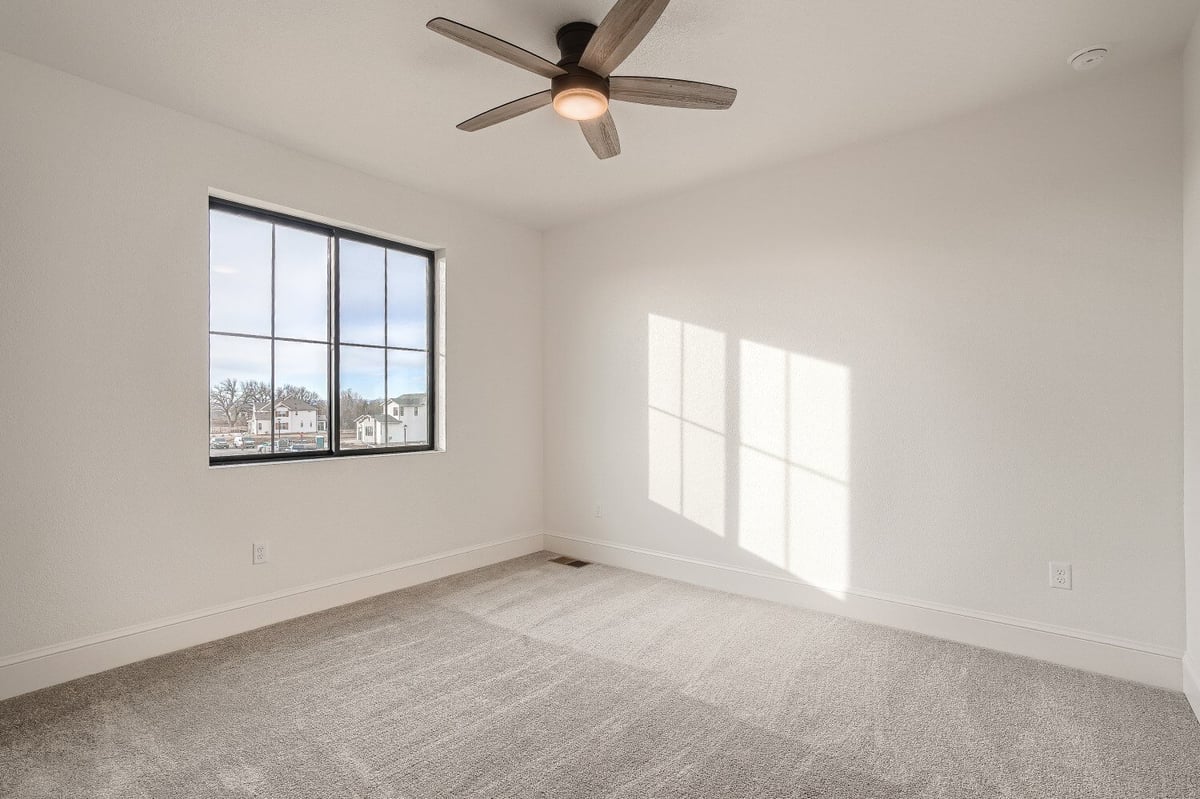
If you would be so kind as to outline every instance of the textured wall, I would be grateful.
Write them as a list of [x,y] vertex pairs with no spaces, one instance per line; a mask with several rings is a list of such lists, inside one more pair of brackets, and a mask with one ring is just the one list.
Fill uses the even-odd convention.
[[[549,232],[546,244],[546,528],[805,580],[824,587],[861,589],[1041,622],[1178,650],[1185,639],[1181,532],[1181,249],[1179,63],[1172,60],[1007,104],[908,133],[627,209],[591,222]],[[1074,591],[1048,588],[1049,560],[1074,563]]]

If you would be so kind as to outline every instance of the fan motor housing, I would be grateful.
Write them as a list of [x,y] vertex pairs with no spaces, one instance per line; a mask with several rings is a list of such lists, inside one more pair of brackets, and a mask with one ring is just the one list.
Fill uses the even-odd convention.
[[551,89],[552,97],[557,97],[560,93],[569,89],[590,89],[603,95],[607,100],[610,96],[608,80],[596,74],[576,66],[563,67],[568,70],[566,74],[551,78]]
[[596,25],[588,22],[577,21],[569,23],[559,28],[556,34],[556,41],[560,51],[561,57],[558,65],[564,68],[578,63],[582,56],[596,29]]

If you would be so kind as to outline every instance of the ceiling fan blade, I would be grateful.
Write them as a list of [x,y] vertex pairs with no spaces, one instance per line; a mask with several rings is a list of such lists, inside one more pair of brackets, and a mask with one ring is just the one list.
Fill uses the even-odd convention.
[[439,17],[430,20],[427,24],[427,28],[460,43],[513,65],[548,78],[552,78],[565,74],[565,70],[551,62],[533,53],[501,39],[445,18]]
[[580,66],[605,77],[609,76],[638,45],[657,21],[668,4],[669,0],[617,0],[594,33],[579,62]]
[[598,158],[605,159],[619,155],[621,151],[618,133],[613,119],[610,113],[606,111],[603,115],[594,119],[581,121],[580,127],[588,143]]
[[510,102],[486,111],[455,126],[462,131],[473,132],[500,123],[550,104],[552,100],[551,90],[545,90]]
[[736,97],[737,89],[712,84],[669,78],[612,76],[610,80],[610,99],[652,105],[685,108],[721,110],[731,107]]

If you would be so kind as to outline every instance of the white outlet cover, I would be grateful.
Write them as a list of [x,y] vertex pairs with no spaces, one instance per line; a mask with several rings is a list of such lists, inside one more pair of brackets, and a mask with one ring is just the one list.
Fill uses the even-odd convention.
[[1064,590],[1072,590],[1072,568],[1070,563],[1066,562],[1049,562],[1049,583],[1051,587]]
[[252,563],[255,565],[267,563],[270,557],[269,544],[266,542],[254,542],[252,546]]

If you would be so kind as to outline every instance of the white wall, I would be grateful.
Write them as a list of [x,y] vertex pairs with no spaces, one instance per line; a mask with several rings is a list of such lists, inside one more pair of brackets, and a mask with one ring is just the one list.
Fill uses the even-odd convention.
[[[541,531],[542,406],[540,234],[146,103],[8,55],[0,57],[0,448],[0,658],[73,639],[476,544]],[[447,250],[448,283],[448,452],[211,469],[207,459],[207,200],[210,186]],[[62,439],[36,420],[68,414],[82,401],[106,421]],[[250,545],[258,537],[271,541],[271,564],[250,566]],[[397,152],[395,158],[419,158],[421,153]],[[404,503],[375,501],[402,494]]]
[[1185,305],[1184,344],[1184,532],[1187,589],[1187,654],[1184,660],[1184,681],[1194,710],[1200,715],[1200,574],[1200,266],[1200,20],[1192,32],[1183,60],[1184,152],[1183,184],[1184,300]]
[[[799,579],[1057,625],[1165,650],[1183,649],[1182,491],[1179,63],[1164,63],[876,142],[621,211],[546,236],[154,106],[1,53],[0,60],[0,410],[8,420],[87,398],[121,421],[59,442],[35,425],[0,424],[0,657],[542,529],[544,400],[545,526],[554,531]],[[212,187],[448,250],[450,447],[446,453],[215,469],[207,467],[207,197]],[[405,514],[350,512],[402,484]],[[1046,560],[1074,562],[1075,591],[1046,587]],[[270,539],[272,564],[249,566],[249,542]],[[1189,223],[1197,190],[1193,125],[1189,129]],[[1196,55],[1188,53],[1189,97],[1196,96]],[[336,506],[311,499],[332,486]]]
[[[548,531],[812,582],[837,593],[846,588],[1016,619],[1178,655],[1184,644],[1184,584],[1181,535],[1181,248],[1179,63],[1171,61],[1109,76],[1083,76],[1073,90],[1026,99],[887,139],[634,207],[548,234],[545,242],[546,520]],[[1074,591],[1048,588],[1049,560],[1074,563]]]

